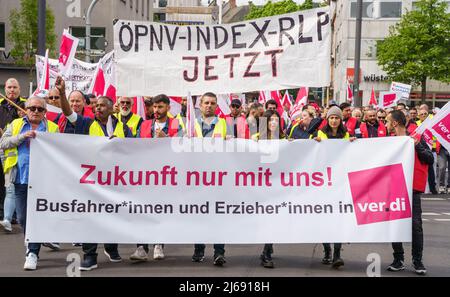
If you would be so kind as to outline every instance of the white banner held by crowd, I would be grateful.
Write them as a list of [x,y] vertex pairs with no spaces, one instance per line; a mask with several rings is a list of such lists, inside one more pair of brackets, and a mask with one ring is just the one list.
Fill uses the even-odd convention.
[[[33,242],[104,242],[127,243],[154,242],[175,243],[214,242],[235,243],[405,242],[411,240],[411,209],[414,150],[413,140],[409,137],[395,137],[358,140],[352,143],[343,140],[313,141],[267,141],[231,140],[187,138],[159,139],[113,139],[75,135],[39,134],[31,143],[31,151],[26,240]],[[42,173],[42,168],[49,172],[59,172],[50,176]]]
[[[90,87],[97,67],[97,63],[87,63],[83,61],[74,58],[71,68],[63,77],[65,81],[66,85],[66,89],[67,95],[73,90],[79,90],[84,93],[88,93]],[[49,63],[50,71],[49,75],[50,77],[50,89],[54,87],[55,82],[58,75],[58,67],[59,61],[55,59],[49,59]],[[40,80],[43,74],[44,57],[36,55],[36,69],[37,81],[41,81]]]
[[203,26],[178,26],[159,23],[119,20],[114,26],[114,48],[116,55],[117,92],[119,96],[124,95],[133,96],[140,95],[153,96],[164,92],[174,96],[185,96],[189,91],[194,95],[200,95],[208,91],[218,94],[226,94],[236,92],[246,92],[262,89],[277,90],[295,88],[299,86],[319,87],[329,85],[330,79],[330,41],[331,35],[329,7],[319,8],[232,24]]

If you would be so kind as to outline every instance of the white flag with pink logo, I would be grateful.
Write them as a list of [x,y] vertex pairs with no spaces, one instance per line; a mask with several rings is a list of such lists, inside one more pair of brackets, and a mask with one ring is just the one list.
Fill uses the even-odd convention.
[[61,40],[59,58],[59,74],[64,75],[71,70],[72,65],[76,52],[77,47],[79,42],[79,39],[73,36],[65,29],[62,36]]
[[388,92],[382,91],[379,95],[379,107],[384,109],[386,108],[394,107],[401,98],[401,93],[397,92],[393,92],[389,91]]
[[421,126],[416,129],[415,133],[423,135],[426,139],[429,139],[431,134],[436,137],[436,138],[446,149],[450,151],[450,101],[432,118],[428,118],[423,122]]
[[193,101],[191,94],[190,92],[187,97],[187,102],[186,121],[186,136],[190,138],[195,136],[195,125],[196,119],[194,106]]
[[96,72],[94,76],[93,82],[90,87],[88,93],[91,93],[97,96],[108,96],[115,101],[116,97],[115,78],[115,73],[113,59],[114,61],[114,52],[112,51],[107,54],[99,61]]
[[47,49],[45,54],[43,70],[43,74],[39,82],[37,89],[34,91],[33,96],[38,96],[43,98],[47,96],[50,86],[50,71],[49,60],[48,56],[49,50]]

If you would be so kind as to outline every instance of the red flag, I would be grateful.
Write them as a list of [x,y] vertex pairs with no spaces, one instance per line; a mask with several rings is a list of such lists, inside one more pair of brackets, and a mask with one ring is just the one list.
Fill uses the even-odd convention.
[[348,81],[347,82],[347,101],[351,103],[353,102],[353,92],[350,85]]
[[295,103],[296,106],[298,104],[307,105],[308,101],[308,93],[309,91],[307,87],[300,87],[300,89],[299,89]]
[[371,97],[369,103],[369,105],[375,106],[378,105],[375,94],[374,87],[372,87]]

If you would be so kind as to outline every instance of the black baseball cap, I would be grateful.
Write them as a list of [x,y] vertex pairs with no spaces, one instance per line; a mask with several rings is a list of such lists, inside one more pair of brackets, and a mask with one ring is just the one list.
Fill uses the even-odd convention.
[[238,99],[234,99],[232,100],[230,105],[233,106],[241,107],[242,106],[242,102]]

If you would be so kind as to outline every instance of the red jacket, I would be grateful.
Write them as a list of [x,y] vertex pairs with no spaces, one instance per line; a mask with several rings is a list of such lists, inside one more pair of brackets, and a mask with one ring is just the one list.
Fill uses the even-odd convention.
[[[244,116],[240,116],[236,118],[237,130],[237,138],[250,139],[250,133],[248,124],[245,117]],[[233,122],[234,118],[230,115],[228,115],[224,117],[224,118],[227,124],[227,130],[231,128],[234,136],[234,126]]]
[[415,152],[414,172],[413,177],[413,190],[416,191],[423,193],[425,191],[428,178],[428,165],[423,163],[419,160],[417,152]]
[[352,117],[351,117],[346,121],[345,125],[347,129],[348,133],[349,131],[350,136],[355,136],[355,132],[358,121],[356,118]]
[[[153,131],[153,120],[146,120],[142,122],[140,129],[140,135],[139,133],[140,138],[154,138]],[[179,123],[177,119],[173,118],[168,118],[168,127],[169,125],[168,131],[168,135],[169,137],[173,137],[177,136],[179,128]]]
[[[387,135],[387,130],[384,124],[380,121],[379,122],[377,134],[378,137],[386,137]],[[361,132],[363,138],[369,138],[369,135],[367,126],[368,125],[364,122],[360,124],[360,128]]]

